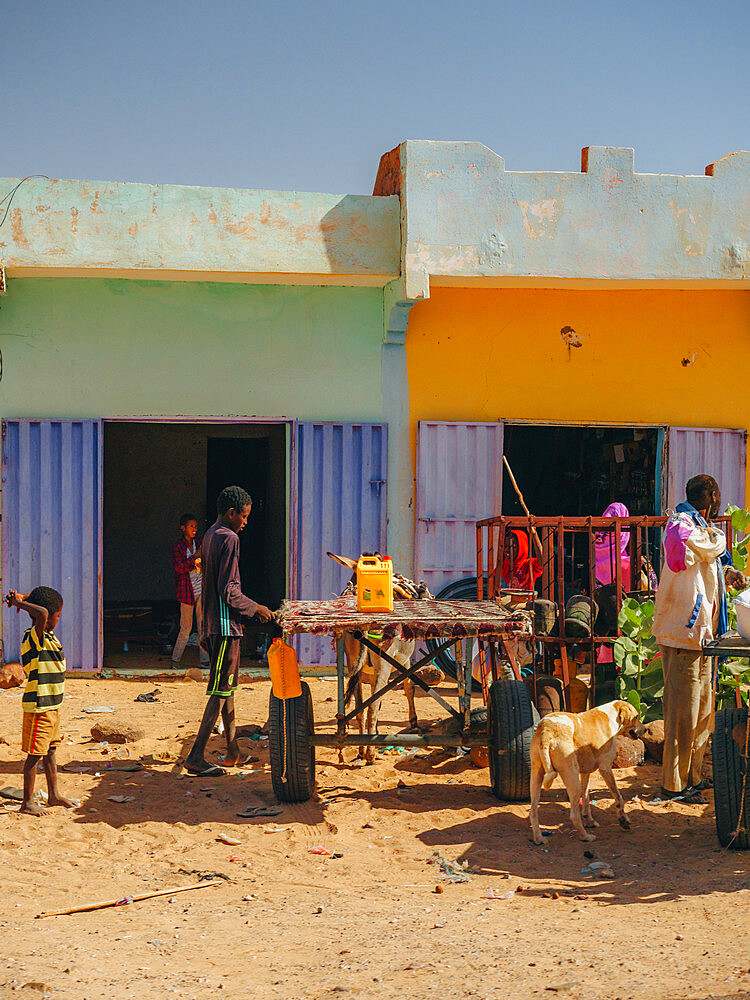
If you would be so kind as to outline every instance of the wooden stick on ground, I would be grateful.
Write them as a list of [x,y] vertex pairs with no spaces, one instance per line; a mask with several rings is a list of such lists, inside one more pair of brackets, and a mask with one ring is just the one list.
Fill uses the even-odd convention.
[[[527,517],[532,516],[526,504],[522,493],[516,481],[506,456],[503,454],[503,462],[506,468],[521,505]],[[543,556],[543,547],[535,527],[532,524],[531,531],[537,550],[539,556]]]
[[35,919],[61,915],[66,915],[81,912],[116,906],[122,899],[126,899],[130,902],[134,902],[165,895],[173,895],[177,893],[220,884],[220,880],[206,881],[171,889],[148,892],[127,897],[119,897],[115,899],[80,905],[68,908],[44,912],[37,914]]

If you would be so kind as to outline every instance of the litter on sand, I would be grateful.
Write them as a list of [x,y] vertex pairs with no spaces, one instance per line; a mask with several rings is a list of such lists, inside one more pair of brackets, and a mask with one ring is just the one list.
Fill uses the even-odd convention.
[[237,813],[237,816],[244,818],[265,817],[269,817],[279,815],[283,812],[283,809],[278,807],[260,805],[246,808],[244,811]]
[[241,840],[224,834],[219,834],[216,839],[220,842],[230,846],[238,846],[241,844]]
[[0,789],[0,797],[18,802],[23,802],[23,790],[11,786],[7,786]]
[[264,832],[268,834],[272,834],[284,832],[291,830],[293,828],[290,826],[277,827],[271,826],[264,827]]
[[82,708],[82,711],[89,714],[94,714],[115,713],[116,709],[112,706],[94,706],[92,707],[86,707]]
[[437,851],[432,854],[427,863],[438,866],[442,875],[447,881],[455,883],[461,883],[470,881],[470,875],[476,874],[468,866],[468,862],[452,862],[445,859]]
[[604,878],[615,878],[615,873],[611,867],[607,863],[594,861],[590,863],[587,867],[581,869],[581,874],[585,874],[598,875]]
[[82,763],[71,762],[61,766],[60,770],[70,773],[88,773],[91,769],[90,765]]
[[144,692],[138,695],[134,700],[136,702],[145,702],[149,703],[158,702],[159,700],[156,696],[161,693],[159,689],[155,689],[151,692]]
[[117,803],[126,803],[130,802],[135,801],[135,796],[113,795],[108,797],[109,801]]
[[511,899],[516,895],[515,890],[508,891],[503,893],[497,893],[493,888],[489,888],[484,898],[491,899]]
[[314,846],[308,849],[308,853],[316,855],[331,857],[333,854],[333,852],[327,848],[323,846]]

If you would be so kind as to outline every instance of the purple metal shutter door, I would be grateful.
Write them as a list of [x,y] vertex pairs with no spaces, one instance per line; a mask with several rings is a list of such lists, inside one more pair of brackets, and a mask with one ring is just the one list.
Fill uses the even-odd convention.
[[[98,670],[101,666],[101,551],[102,436],[99,420],[37,420],[3,420],[2,440],[2,581],[6,592],[10,587],[26,592],[41,584],[58,589],[64,598],[63,612],[57,631],[64,649],[69,670]],[[28,616],[5,608],[3,616],[3,638],[6,658],[19,658],[21,637],[28,624]]]
[[417,465],[416,575],[418,580],[424,580],[435,595],[448,584],[464,577],[476,575],[476,542],[475,525],[477,520],[501,513],[502,491],[502,464],[504,427],[502,423],[471,423],[420,421],[418,428]]
[[[296,520],[296,583],[294,596],[299,599],[325,600],[340,595],[351,574],[325,555],[329,551],[356,559],[364,551],[386,552],[387,424],[305,422],[296,424],[297,513]],[[305,666],[326,665],[336,662],[329,637],[299,636],[297,648],[300,661]]]
[[685,499],[685,485],[692,476],[699,474],[708,474],[716,479],[721,489],[723,506],[734,504],[740,507],[745,507],[746,432],[741,430],[706,429],[670,427],[668,431],[668,473],[667,506],[672,509]]

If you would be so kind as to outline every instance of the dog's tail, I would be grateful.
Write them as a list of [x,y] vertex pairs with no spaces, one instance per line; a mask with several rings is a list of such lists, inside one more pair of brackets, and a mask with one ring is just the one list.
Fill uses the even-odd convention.
[[539,757],[545,773],[542,786],[546,791],[552,784],[557,774],[556,770],[551,761],[549,748],[544,739],[544,735],[542,734],[539,750]]

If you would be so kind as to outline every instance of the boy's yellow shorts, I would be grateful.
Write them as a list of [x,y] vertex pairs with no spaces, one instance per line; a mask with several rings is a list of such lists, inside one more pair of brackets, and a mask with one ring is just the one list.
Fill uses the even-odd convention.
[[47,712],[35,713],[23,712],[22,743],[22,749],[25,754],[45,756],[52,747],[56,747],[61,742],[60,727],[60,709]]

